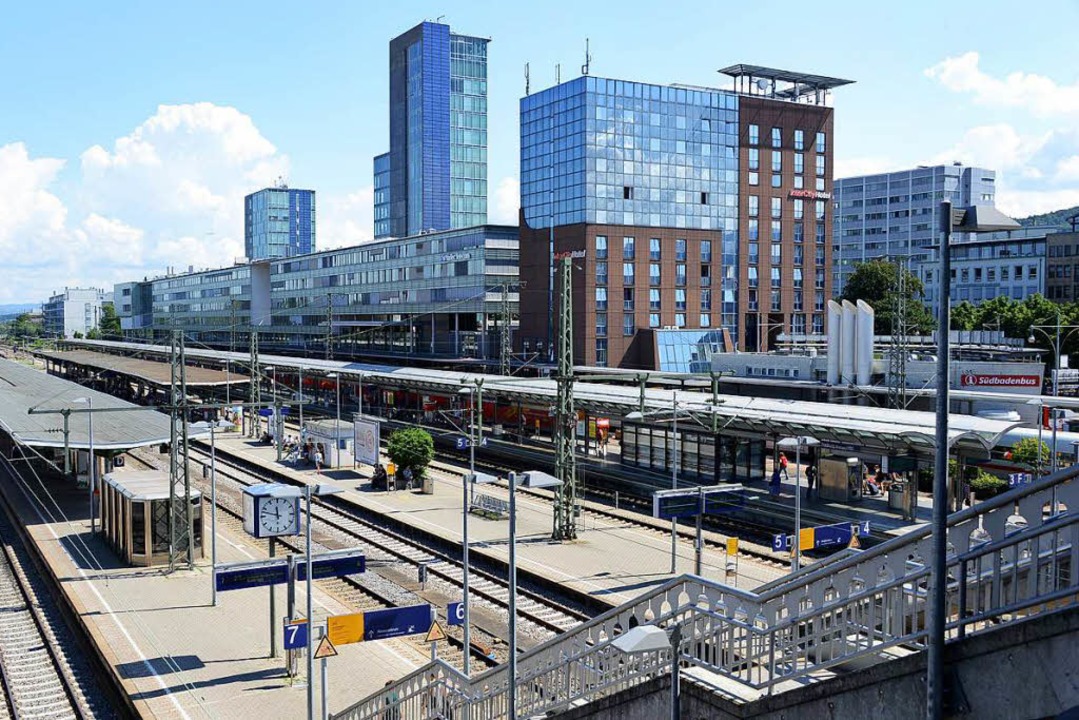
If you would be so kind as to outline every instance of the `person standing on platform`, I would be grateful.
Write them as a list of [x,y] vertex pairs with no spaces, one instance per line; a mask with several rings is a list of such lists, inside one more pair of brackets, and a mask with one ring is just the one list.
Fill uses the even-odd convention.
[[780,452],[779,457],[779,468],[782,474],[784,480],[789,481],[788,469],[788,461],[784,452]]
[[770,495],[774,497],[780,494],[781,481],[780,478],[780,468],[775,466],[769,486]]
[[805,474],[807,483],[806,498],[807,501],[812,499],[817,477],[817,469],[814,463],[810,462],[806,469]]

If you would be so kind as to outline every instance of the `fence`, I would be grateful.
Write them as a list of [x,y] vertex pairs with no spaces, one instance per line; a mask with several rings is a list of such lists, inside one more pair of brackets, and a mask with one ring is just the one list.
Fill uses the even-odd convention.
[[[926,527],[777,583],[757,594],[694,576],[676,578],[636,599],[519,656],[516,681],[519,716],[536,715],[586,703],[671,671],[671,650],[624,656],[609,641],[636,625],[654,623],[669,628],[682,626],[677,661],[714,673],[754,691],[777,692],[785,681],[813,682],[828,675],[826,669],[856,660],[877,661],[893,654],[925,649],[931,528]],[[1068,508],[1079,508],[1079,467],[1072,467],[948,517],[947,636],[951,640],[1075,605],[1079,596],[1079,516]],[[400,707],[402,718],[507,718],[508,670],[504,665],[469,678],[438,660],[337,715],[334,720],[375,720]]]

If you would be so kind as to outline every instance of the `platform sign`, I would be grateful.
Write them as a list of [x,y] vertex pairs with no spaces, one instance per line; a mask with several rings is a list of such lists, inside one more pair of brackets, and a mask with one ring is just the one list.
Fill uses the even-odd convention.
[[218,592],[266,586],[288,582],[288,569],[287,562],[283,559],[253,563],[239,563],[228,566],[219,566],[214,573],[215,585]]
[[333,645],[340,645],[360,642],[364,641],[364,612],[346,615],[330,616],[327,620],[327,637]]
[[747,499],[744,491],[740,488],[736,490],[728,489],[712,492],[706,492],[704,496],[704,506],[703,510],[705,514],[720,514],[735,511],[744,507]]
[[1009,487],[1015,487],[1027,484],[1031,484],[1033,481],[1033,475],[1030,473],[1009,473],[1008,480]]
[[306,648],[308,643],[308,627],[306,619],[290,621],[286,618],[284,621],[284,649],[289,650],[294,650]]
[[364,613],[363,640],[368,641],[384,639],[429,632],[433,621],[433,610],[431,605],[426,604],[412,606],[391,608],[383,610],[369,611]]
[[447,605],[447,623],[452,626],[459,626],[464,625],[465,607],[463,602],[454,602]]
[[653,517],[661,519],[669,519],[695,516],[701,514],[701,499],[698,491],[694,490],[683,494],[662,496],[659,492],[653,495]]
[[324,659],[339,655],[333,643],[328,636],[323,636],[313,655],[314,659]]
[[720,514],[733,511],[745,505],[746,499],[744,488],[740,485],[732,486],[715,486],[658,491],[653,493],[653,517],[663,519],[691,517],[701,514]]
[[[800,550],[810,550],[851,546],[852,536],[865,537],[870,536],[870,521],[863,521],[859,523],[838,523],[830,525],[801,529],[799,533],[799,542]],[[772,550],[777,552],[791,550],[794,536],[780,533],[773,536],[772,545]]]
[[[455,438],[455,445],[456,449],[460,450],[469,448],[471,444],[469,439],[467,437],[459,436]],[[487,437],[482,437],[477,444],[480,447],[487,447]]]
[[734,556],[738,554],[739,541],[737,537],[732,537],[727,539],[726,544],[726,552],[728,556]]
[[[341,577],[365,572],[366,566],[366,556],[355,549],[338,553],[328,553],[312,558],[313,572],[312,579],[316,580],[331,577]],[[305,581],[307,577],[305,560],[297,559],[297,580]]]

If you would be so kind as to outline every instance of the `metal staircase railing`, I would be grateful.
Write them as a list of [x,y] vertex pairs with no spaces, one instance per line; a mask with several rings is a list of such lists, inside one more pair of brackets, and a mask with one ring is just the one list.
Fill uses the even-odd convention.
[[[519,716],[530,717],[593,701],[671,671],[672,652],[667,650],[629,656],[621,654],[609,641],[637,624],[682,625],[678,661],[752,693],[775,692],[830,676],[829,669],[856,662],[881,662],[894,653],[922,651],[928,623],[927,600],[931,530],[925,525],[907,534],[754,593],[695,576],[677,577],[622,606],[614,609],[519,656],[516,683]],[[948,516],[947,632],[949,641],[1038,615],[1068,609],[1079,602],[1079,515],[1078,465]],[[508,679],[505,664],[468,679],[443,661],[435,661],[334,716],[335,720],[373,720],[413,718],[506,718]]]

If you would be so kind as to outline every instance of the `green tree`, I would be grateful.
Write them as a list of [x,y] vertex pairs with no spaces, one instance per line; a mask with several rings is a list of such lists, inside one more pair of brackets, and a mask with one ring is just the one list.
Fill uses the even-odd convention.
[[10,334],[15,337],[22,338],[31,338],[39,336],[44,332],[41,323],[34,321],[30,313],[23,313],[16,316],[11,325]]
[[120,339],[122,335],[120,320],[116,312],[114,305],[110,303],[107,303],[102,306],[102,311],[99,323],[99,329],[102,337],[106,339]]
[[91,328],[86,334],[86,339],[98,340],[102,338],[102,332],[97,328]]
[[1040,441],[1036,438],[1023,438],[1014,445],[1010,455],[1012,460],[1029,468],[1034,472],[1049,467],[1050,463],[1050,447],[1045,443]]
[[976,326],[979,324],[980,316],[979,309],[968,301],[962,301],[951,309],[950,317],[951,329],[968,331],[978,329]]
[[407,428],[398,430],[391,435],[387,444],[387,455],[398,467],[398,473],[402,472],[404,468],[412,468],[414,479],[419,480],[424,476],[427,466],[434,458],[434,449],[433,440],[429,432],[419,428]]
[[[884,335],[891,334],[898,305],[898,283],[900,266],[887,260],[880,259],[858,264],[838,299],[853,302],[861,300],[873,307],[875,312],[875,333]],[[906,269],[905,278],[906,313],[908,332],[914,334],[925,334],[931,332],[935,325],[934,319],[921,299],[924,295],[924,286],[915,274]]]

